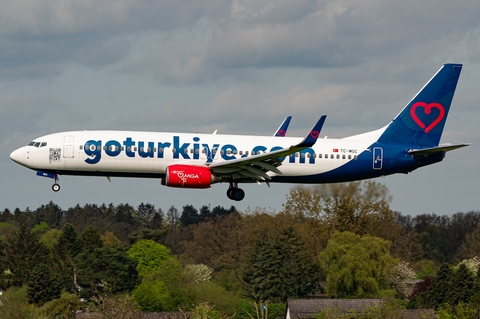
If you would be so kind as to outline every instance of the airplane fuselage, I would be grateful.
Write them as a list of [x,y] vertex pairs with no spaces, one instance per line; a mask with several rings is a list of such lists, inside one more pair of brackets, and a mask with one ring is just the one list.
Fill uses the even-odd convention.
[[[167,165],[182,164],[198,166],[207,166],[213,162],[229,161],[286,148],[299,142],[301,138],[284,138],[232,135],[107,131],[73,131],[48,135],[38,138],[28,146],[19,149],[16,156],[23,157],[24,161],[22,165],[35,170],[67,175],[113,176],[164,178]],[[382,131],[372,132],[367,138],[319,139],[314,146],[282,158],[281,175],[273,172],[269,172],[273,182],[302,183],[321,183],[340,182],[370,178],[397,173],[406,173],[420,166],[419,161],[410,156],[407,151],[420,145],[399,145],[372,143]]]

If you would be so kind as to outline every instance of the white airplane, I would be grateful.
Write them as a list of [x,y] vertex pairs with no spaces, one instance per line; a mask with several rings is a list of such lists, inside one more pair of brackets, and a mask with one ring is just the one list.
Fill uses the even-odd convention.
[[273,136],[253,136],[213,134],[113,131],[73,131],[52,134],[37,138],[27,145],[12,152],[10,158],[17,163],[36,171],[38,175],[54,179],[53,190],[59,192],[58,175],[73,175],[119,177],[144,177],[161,179],[163,185],[182,188],[208,188],[215,183],[229,183],[227,198],[238,201],[242,200],[246,194],[237,184],[253,182],[269,184],[274,182],[310,184],[344,182],[373,178],[398,173],[408,173],[420,167],[443,161],[446,152],[471,144],[439,144],[461,70],[462,64],[445,64],[393,120],[382,129],[340,139],[317,139],[326,117],[322,116],[305,138],[283,137],[290,120],[289,116]]

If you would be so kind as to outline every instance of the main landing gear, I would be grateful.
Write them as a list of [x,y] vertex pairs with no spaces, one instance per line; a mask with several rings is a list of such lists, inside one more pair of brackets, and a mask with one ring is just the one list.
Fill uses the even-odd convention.
[[228,190],[227,191],[227,197],[232,200],[239,201],[243,200],[245,196],[245,192],[242,189],[238,188],[238,187],[237,183],[230,183],[230,186]]

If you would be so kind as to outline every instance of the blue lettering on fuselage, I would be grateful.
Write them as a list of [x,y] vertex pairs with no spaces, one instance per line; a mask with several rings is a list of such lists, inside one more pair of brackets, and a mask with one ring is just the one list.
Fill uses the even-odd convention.
[[[163,158],[167,149],[171,149],[174,159],[186,159],[203,160],[207,163],[211,163],[216,158],[221,158],[226,161],[241,158],[248,157],[248,152],[239,152],[239,150],[234,144],[226,144],[222,146],[219,144],[210,145],[205,143],[200,143],[200,137],[193,137],[193,142],[182,143],[179,136],[173,136],[173,142],[134,141],[132,137],[128,137],[123,141],[109,140],[103,145],[102,140],[89,140],[85,143],[83,148],[85,153],[88,157],[84,161],[89,164],[96,164],[102,159],[102,150],[108,157],[115,157],[123,153],[129,158],[133,158],[138,155],[141,158]],[[299,157],[299,163],[315,164],[315,158],[313,149],[309,148],[289,156],[289,163],[295,163],[295,158]],[[270,149],[262,145],[252,147],[251,156],[283,149],[281,146],[275,146]],[[283,157],[278,159],[283,161],[288,157]]]

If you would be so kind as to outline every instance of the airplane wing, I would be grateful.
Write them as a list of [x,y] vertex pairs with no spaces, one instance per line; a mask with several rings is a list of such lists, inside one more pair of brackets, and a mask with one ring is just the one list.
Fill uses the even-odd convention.
[[292,117],[293,116],[287,116],[283,123],[280,126],[277,130],[275,134],[272,136],[277,137],[284,137],[288,128],[290,121]]
[[233,180],[250,179],[258,182],[263,181],[268,183],[271,178],[267,173],[270,171],[281,175],[282,173],[277,167],[282,164],[282,158],[303,150],[312,146],[316,143],[318,137],[325,121],[327,115],[323,115],[305,138],[299,143],[286,148],[266,153],[258,154],[243,158],[233,160],[218,162],[214,162],[209,165],[211,171],[219,175],[230,175]]
[[427,157],[431,155],[449,151],[464,147],[471,145],[470,143],[465,143],[463,144],[445,144],[430,148],[422,149],[412,149],[408,151],[409,154],[413,156],[423,156]]

